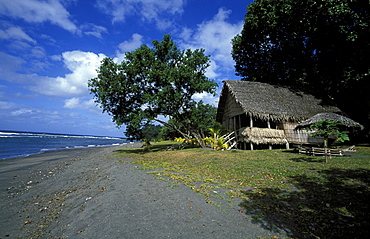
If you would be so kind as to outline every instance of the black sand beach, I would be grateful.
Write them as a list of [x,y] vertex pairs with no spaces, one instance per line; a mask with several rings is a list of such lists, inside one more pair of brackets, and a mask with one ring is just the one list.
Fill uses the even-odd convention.
[[156,179],[154,175],[147,174],[145,170],[138,169],[137,165],[119,162],[119,158],[113,157],[114,151],[126,147],[141,147],[137,144],[110,147],[79,149],[57,151],[21,158],[0,161],[0,178],[1,182],[0,193],[0,238],[255,238],[288,237],[284,232],[271,231],[253,223],[249,216],[241,212],[236,199],[234,204],[221,199],[218,203],[222,209],[206,202],[203,196],[193,191],[188,187],[180,185],[172,187],[170,182]]

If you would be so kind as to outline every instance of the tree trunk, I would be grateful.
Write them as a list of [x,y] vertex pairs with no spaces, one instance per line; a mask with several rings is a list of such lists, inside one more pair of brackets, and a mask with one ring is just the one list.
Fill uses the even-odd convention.
[[180,130],[175,126],[167,123],[167,122],[157,119],[154,120],[156,121],[173,129],[180,133],[184,138],[190,138],[190,135],[186,133],[185,133]]
[[200,134],[194,133],[193,134],[193,135],[199,144],[201,148],[206,148],[206,146]]
[[324,139],[324,145],[325,159],[326,164],[328,160],[328,139],[326,136]]

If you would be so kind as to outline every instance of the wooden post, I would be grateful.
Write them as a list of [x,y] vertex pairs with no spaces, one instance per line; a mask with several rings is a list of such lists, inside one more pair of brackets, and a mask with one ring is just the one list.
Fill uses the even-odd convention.
[[[267,125],[270,130],[271,128],[271,127],[269,119],[267,121]],[[269,150],[272,150],[272,146],[269,142]]]
[[239,123],[238,128],[239,130],[242,126],[242,124],[241,119],[239,114],[238,117],[239,120],[238,121]]
[[[250,122],[250,126],[252,129],[253,125],[253,121],[252,116],[249,112]],[[254,143],[250,142],[250,147],[252,151],[253,149],[253,144]]]
[[233,126],[235,132],[236,130],[236,118],[234,115],[233,120]]

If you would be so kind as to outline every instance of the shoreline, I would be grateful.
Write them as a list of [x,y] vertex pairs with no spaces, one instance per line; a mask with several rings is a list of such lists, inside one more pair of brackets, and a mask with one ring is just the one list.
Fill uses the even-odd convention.
[[[204,196],[193,191],[189,187],[169,181],[158,180],[155,175],[146,173],[150,171],[141,169],[136,165],[129,163],[129,159],[121,158],[115,156],[116,151],[125,148],[124,146],[102,147],[52,151],[41,154],[8,160],[0,162],[0,225],[0,238],[208,238],[253,238],[283,235],[288,238],[287,233],[266,228],[254,223],[251,217],[241,212],[237,199],[232,202],[220,199],[217,204],[221,209],[207,202]],[[128,145],[134,147],[141,147],[140,143]]]
[[105,145],[87,146],[78,146],[71,148],[66,148],[52,149],[40,150],[40,151],[36,153],[32,153],[24,155],[14,156],[4,158],[0,158],[0,162],[7,160],[11,160],[21,158],[30,157],[36,155],[38,155],[50,152],[61,151],[67,150],[84,149],[99,148],[110,147],[135,145],[136,144],[140,144],[140,142],[128,142],[130,143],[115,144],[109,145]]

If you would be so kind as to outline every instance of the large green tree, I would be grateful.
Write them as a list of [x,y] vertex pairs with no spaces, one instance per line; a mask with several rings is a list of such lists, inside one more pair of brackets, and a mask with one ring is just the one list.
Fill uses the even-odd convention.
[[[197,114],[196,108],[205,106],[202,102],[196,103],[192,97],[197,93],[205,92],[214,94],[218,84],[204,76],[206,69],[210,64],[209,56],[204,55],[204,49],[189,50],[180,50],[169,35],[165,35],[162,41],[154,40],[151,48],[145,45],[131,52],[126,52],[124,60],[120,63],[116,63],[110,58],[104,58],[98,70],[98,76],[89,81],[89,89],[103,110],[112,116],[112,120],[119,126],[126,125],[126,135],[130,136],[141,135],[142,128],[154,121],[158,121],[175,129],[177,125],[171,125],[159,118],[167,117],[177,122],[192,122]],[[201,141],[197,123],[189,124],[188,132],[179,131],[185,138],[194,137]],[[195,122],[200,122],[203,118],[197,118]]]
[[370,89],[370,29],[369,25],[370,13],[370,5],[368,0],[307,0],[303,1],[291,0],[257,0],[249,5],[242,32],[233,39],[233,48],[232,55],[236,63],[236,71],[244,80],[257,81],[288,86],[306,91],[328,101],[335,102],[343,110],[359,121],[369,125],[370,99],[368,93]]

